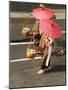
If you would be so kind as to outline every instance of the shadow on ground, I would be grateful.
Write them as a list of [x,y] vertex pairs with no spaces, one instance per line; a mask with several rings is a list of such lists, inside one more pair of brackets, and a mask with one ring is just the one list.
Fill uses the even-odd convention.
[[50,71],[46,71],[49,72],[59,72],[66,71],[66,66],[64,65],[54,65]]

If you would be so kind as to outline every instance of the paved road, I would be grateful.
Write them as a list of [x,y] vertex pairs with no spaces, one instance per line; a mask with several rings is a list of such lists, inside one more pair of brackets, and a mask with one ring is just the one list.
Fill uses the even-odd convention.
[[45,73],[41,75],[38,75],[37,72],[40,68],[40,62],[42,61],[38,60],[33,60],[27,61],[17,62],[13,62],[11,63],[10,61],[10,88],[19,88],[24,87],[22,88],[26,87],[30,87],[45,86],[50,86],[61,85],[65,85],[66,80],[65,79],[65,75],[66,77],[65,72],[66,68],[65,63],[65,56],[60,57],[52,56],[51,59],[52,70],[49,72]]

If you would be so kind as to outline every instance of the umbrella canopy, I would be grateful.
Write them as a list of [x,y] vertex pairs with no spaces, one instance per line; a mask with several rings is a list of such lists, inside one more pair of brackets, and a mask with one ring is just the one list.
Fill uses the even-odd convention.
[[41,20],[39,23],[39,31],[42,33],[46,33],[50,34],[52,29],[52,25],[51,27],[52,21],[48,19],[43,19],[45,20]]
[[51,20],[45,19],[43,20],[41,20],[39,26],[39,30],[43,33],[48,34],[48,36],[54,39],[61,38],[61,27],[55,22]]
[[49,19],[53,17],[55,15],[53,11],[51,10],[53,9],[45,8],[40,8],[42,7],[33,9],[32,15],[37,19],[41,19],[39,20],[44,19]]
[[51,35],[51,37],[55,39],[60,38],[62,37],[61,28],[57,23],[53,22],[53,27]]

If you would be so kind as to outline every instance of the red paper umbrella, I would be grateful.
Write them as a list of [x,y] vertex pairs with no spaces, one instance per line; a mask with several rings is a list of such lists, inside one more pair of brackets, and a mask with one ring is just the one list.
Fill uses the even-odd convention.
[[54,11],[53,13],[52,9],[44,8],[37,8],[33,9],[32,15],[37,19],[41,19],[39,20],[44,19],[49,19],[53,17],[54,15]]
[[48,19],[44,19],[40,21],[39,24],[39,29],[41,33],[46,33],[50,34],[52,29],[52,25],[51,27],[52,21]]
[[51,20],[43,19],[45,20],[41,20],[39,25],[39,29],[41,32],[46,34],[50,37],[54,39],[59,38],[61,38],[61,29],[59,25],[53,21]]
[[57,23],[53,22],[53,28],[51,33],[51,37],[55,39],[57,38],[61,38],[62,36],[61,32],[61,28]]

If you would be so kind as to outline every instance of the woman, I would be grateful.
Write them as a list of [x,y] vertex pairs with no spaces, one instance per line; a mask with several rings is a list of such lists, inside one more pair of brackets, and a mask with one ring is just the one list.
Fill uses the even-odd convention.
[[40,43],[41,45],[41,40],[45,39],[44,40],[44,44],[45,42],[44,48],[44,52],[42,58],[42,62],[40,70],[39,69],[38,74],[41,74],[45,72],[46,71],[50,70],[51,68],[50,62],[50,58],[52,50],[52,44],[53,40],[49,37],[48,36],[47,34],[44,34],[42,35],[43,39],[41,38],[39,46],[41,47]]
[[32,29],[32,31],[34,34],[35,37],[35,34],[39,33],[41,36],[41,40],[40,38],[38,49],[39,47],[39,51],[43,51],[42,60],[41,58],[42,62],[40,67],[40,71],[39,69],[38,74],[41,74],[45,72],[46,71],[50,70],[51,68],[50,62],[50,58],[52,50],[52,42],[53,42],[52,38],[49,37],[47,33],[45,34],[46,33],[41,33],[39,29],[39,20],[37,20]]

